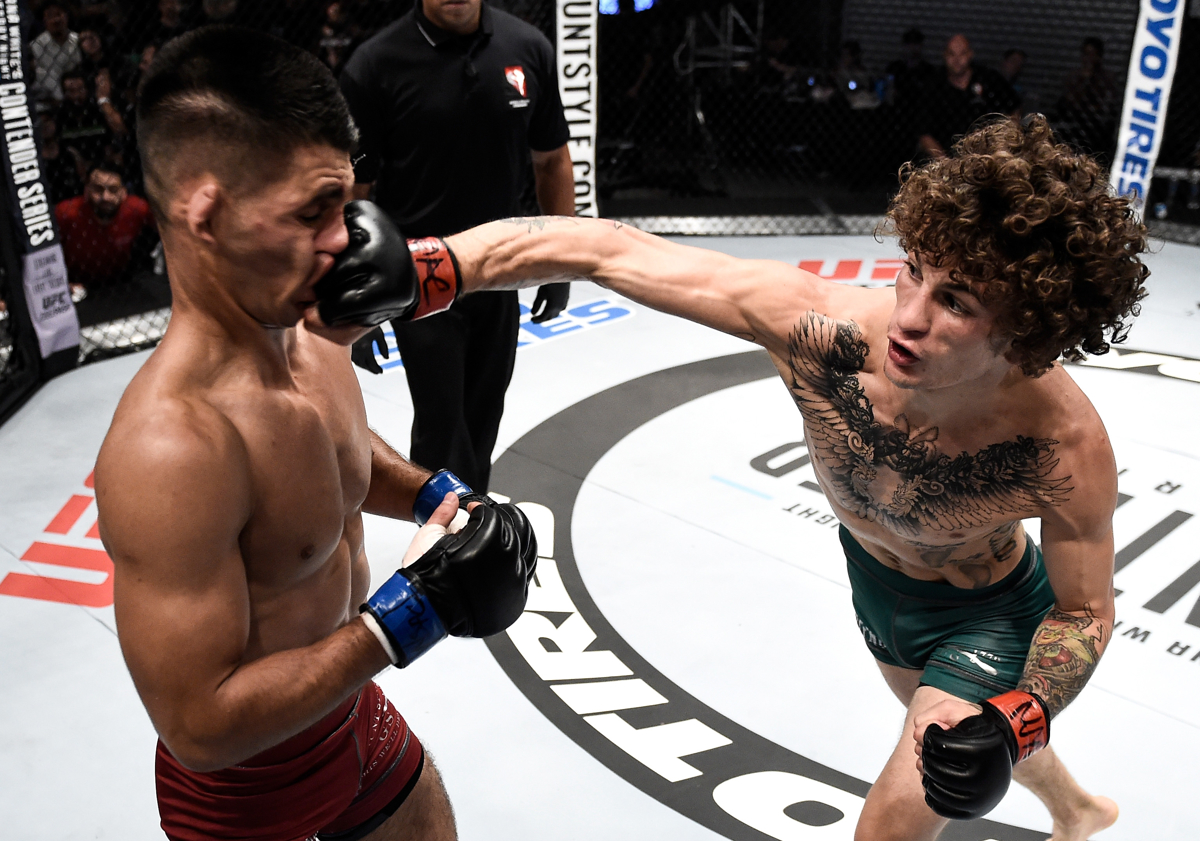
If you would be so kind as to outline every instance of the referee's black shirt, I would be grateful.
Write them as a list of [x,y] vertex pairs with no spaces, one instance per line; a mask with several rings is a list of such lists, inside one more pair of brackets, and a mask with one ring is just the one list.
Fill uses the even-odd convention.
[[375,199],[410,237],[449,235],[482,223],[517,214],[530,149],[547,152],[565,144],[570,136],[559,96],[553,48],[537,29],[483,3],[479,30],[465,37],[436,28],[425,16],[418,0],[413,10],[358,47],[340,75],[341,88],[362,136],[355,172],[358,183],[376,182]]

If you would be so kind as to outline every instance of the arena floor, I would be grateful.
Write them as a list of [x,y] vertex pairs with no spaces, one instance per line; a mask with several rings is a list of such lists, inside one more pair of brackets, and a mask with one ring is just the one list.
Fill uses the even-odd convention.
[[[575,285],[569,313],[551,325],[527,326],[500,436],[494,490],[528,505],[544,555],[528,611],[509,632],[487,642],[448,640],[408,670],[384,672],[379,681],[437,759],[466,839],[850,840],[862,797],[896,743],[904,712],[885,687],[856,628],[834,522],[807,466],[798,412],[762,355],[738,340],[647,310],[590,284]],[[121,392],[147,355],[137,354],[85,367],[50,383],[0,430],[0,830],[12,840],[160,839],[152,778],[155,736],[120,658],[111,604],[111,567],[97,537],[89,473]],[[1200,728],[1200,484],[1200,286],[1195,279],[1200,248],[1166,244],[1151,256],[1150,295],[1123,351],[1071,369],[1109,427],[1121,471],[1121,504],[1116,514],[1118,625],[1104,660],[1084,694],[1054,724],[1054,745],[1084,786],[1118,800],[1122,818],[1102,839],[1193,841],[1200,833],[1194,795]],[[860,283],[895,274],[896,246],[866,237],[782,237],[691,240],[736,255],[815,261],[826,276]],[[944,839],[1045,839],[1050,818],[1034,796],[1015,786],[987,822],[954,825]],[[404,450],[412,417],[405,379],[394,355],[381,377],[359,372],[372,426]],[[376,580],[395,569],[414,526],[368,517],[367,543]]]

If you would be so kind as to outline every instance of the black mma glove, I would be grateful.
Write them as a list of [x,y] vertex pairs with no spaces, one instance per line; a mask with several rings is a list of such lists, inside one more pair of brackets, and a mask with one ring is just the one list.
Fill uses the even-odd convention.
[[547,284],[539,286],[531,312],[531,319],[533,323],[542,323],[557,317],[566,308],[569,298],[570,282]]
[[1011,781],[1013,767],[1048,744],[1050,716],[1043,701],[1034,694],[1014,690],[983,702],[981,714],[965,718],[948,731],[933,723],[925,731],[922,747],[923,783],[926,803],[940,816],[960,820],[978,819],[996,807],[1006,793]]
[[356,365],[375,374],[382,374],[383,370],[376,358],[374,349],[377,345],[379,351],[386,360],[390,358],[386,340],[381,327],[376,326],[368,334],[357,341],[351,347],[351,360]]
[[461,276],[454,256],[441,239],[431,238],[408,241],[381,208],[365,199],[347,202],[344,211],[345,223],[349,232],[349,244],[335,259],[334,265],[314,286],[320,318],[328,326],[375,326],[390,318],[405,322],[448,309],[458,296]]
[[366,622],[376,633],[382,632],[394,664],[403,668],[447,635],[485,637],[504,631],[520,616],[526,603],[528,587],[536,566],[536,541],[527,519],[513,504],[476,506],[461,532],[444,536],[410,566],[398,571],[376,591],[359,610],[372,618]]

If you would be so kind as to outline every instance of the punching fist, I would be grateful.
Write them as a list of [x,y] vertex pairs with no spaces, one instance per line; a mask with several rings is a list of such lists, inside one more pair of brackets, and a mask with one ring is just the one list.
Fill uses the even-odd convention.
[[456,260],[444,242],[435,238],[407,241],[383,210],[370,201],[356,200],[347,203],[344,210],[345,223],[349,233],[349,244],[335,259],[333,266],[314,286],[319,316],[328,327],[353,326],[373,327],[388,319],[411,320],[448,309],[458,296],[460,288],[460,274]]
[[523,513],[514,506],[493,504],[476,506],[462,531],[444,536],[408,566],[396,572],[360,609],[368,626],[379,636],[395,665],[405,667],[447,635],[485,637],[503,631],[519,617],[525,606],[529,584],[536,566],[537,549],[532,529]]
[[930,724],[925,731],[922,745],[923,783],[926,803],[941,817],[963,820],[980,818],[992,810],[1004,796],[1010,785],[1013,767],[1048,744],[1050,716],[1044,702],[1035,694],[1014,690],[983,702],[981,714],[965,718],[952,728],[944,729],[937,724]]

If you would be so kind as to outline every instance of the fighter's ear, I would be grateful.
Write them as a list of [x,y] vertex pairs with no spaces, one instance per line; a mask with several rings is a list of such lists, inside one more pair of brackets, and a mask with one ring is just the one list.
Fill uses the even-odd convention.
[[182,191],[180,208],[184,223],[191,235],[210,244],[215,244],[216,240],[213,231],[213,218],[220,201],[220,188],[215,179],[205,178],[198,181],[190,190]]

